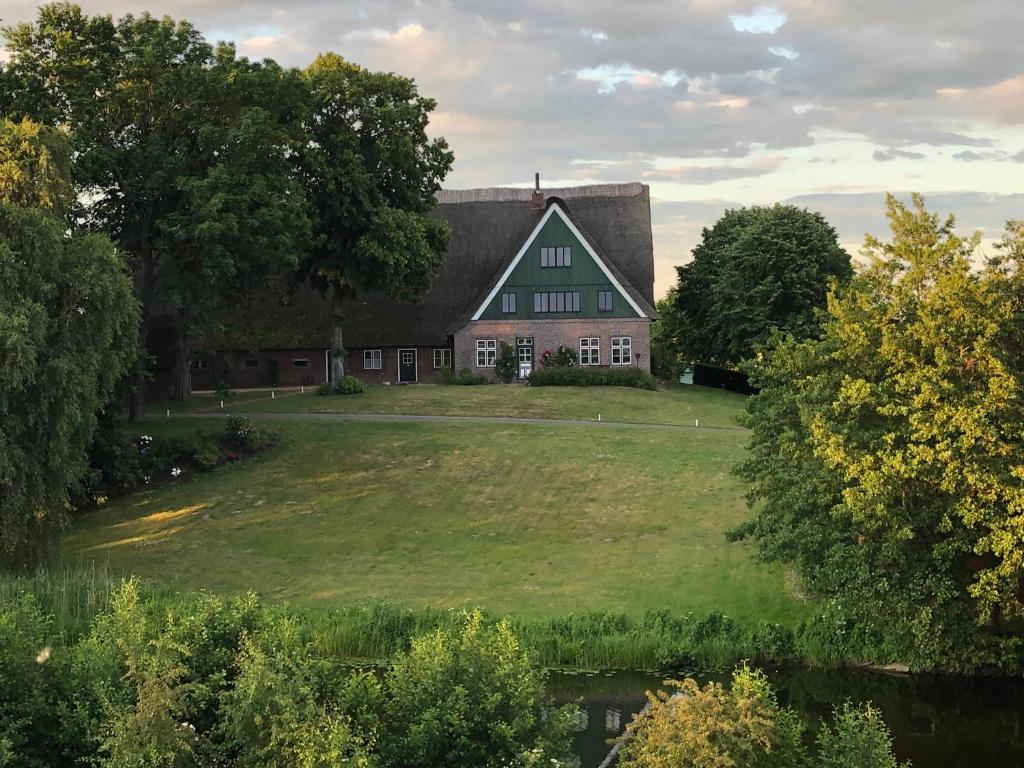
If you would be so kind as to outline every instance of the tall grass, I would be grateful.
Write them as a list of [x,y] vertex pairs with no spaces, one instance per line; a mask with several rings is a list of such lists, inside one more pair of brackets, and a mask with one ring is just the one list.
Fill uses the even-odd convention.
[[[665,611],[649,611],[638,619],[621,614],[595,612],[540,619],[508,618],[519,639],[535,651],[538,663],[549,668],[663,670],[678,668],[727,668],[744,659],[762,663],[780,663],[807,658],[809,649],[820,660],[827,655],[818,647],[805,647],[803,627],[792,629],[776,624],[745,625],[721,613],[672,615]],[[293,615],[308,639],[320,654],[331,658],[383,662],[408,649],[413,638],[439,630],[458,630],[465,614],[459,610],[409,609],[385,602],[367,602],[333,610],[300,610],[281,605],[273,608]],[[73,643],[88,631],[94,617],[108,608],[112,591],[122,582],[103,565],[74,569],[42,570],[30,576],[0,575],[0,612],[28,598],[50,617],[54,643]],[[188,611],[196,597],[143,583],[142,588],[148,609],[153,612]],[[497,622],[501,617],[485,614],[486,620]],[[821,639],[812,632],[811,645]],[[828,659],[841,664],[840,655]]]

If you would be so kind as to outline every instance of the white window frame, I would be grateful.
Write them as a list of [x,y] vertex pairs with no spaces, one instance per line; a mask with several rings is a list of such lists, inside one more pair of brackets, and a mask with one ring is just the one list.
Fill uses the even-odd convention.
[[583,337],[579,339],[579,364],[582,366],[596,366],[600,365],[600,337]]
[[436,369],[452,367],[452,350],[449,348],[433,348],[433,367]]
[[476,343],[476,363],[478,368],[492,368],[496,367],[497,344],[497,339],[478,339]]
[[363,349],[363,370],[382,370],[382,349]]
[[292,363],[294,368],[309,368],[309,358],[293,358]]
[[611,365],[616,366],[621,366],[632,365],[631,336],[611,337]]

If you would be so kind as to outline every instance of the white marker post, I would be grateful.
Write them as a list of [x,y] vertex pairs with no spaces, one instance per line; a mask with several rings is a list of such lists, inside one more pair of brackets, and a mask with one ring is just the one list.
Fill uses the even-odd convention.
[[272,390],[272,400],[275,399],[276,395],[276,391],[274,390]]
[[222,399],[220,402],[220,408],[223,409],[224,407],[224,402]]
[[695,419],[695,427],[699,428],[699,419]]
[[600,422],[602,421],[602,417],[601,413],[598,413],[598,422]]
[[166,417],[169,418],[170,414],[169,407],[166,411]]

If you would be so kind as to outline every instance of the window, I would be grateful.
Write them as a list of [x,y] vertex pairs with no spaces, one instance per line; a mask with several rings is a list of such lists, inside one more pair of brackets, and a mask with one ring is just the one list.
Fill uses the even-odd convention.
[[494,339],[479,339],[476,343],[477,367],[495,367],[496,359],[497,341]]
[[246,358],[244,362],[244,368],[259,368],[259,360],[254,358]]
[[631,337],[626,336],[624,337],[611,337],[611,365],[630,365],[632,357],[631,348]]
[[192,360],[192,369],[208,369],[208,360]]
[[380,349],[365,349],[363,355],[363,364],[364,370],[380,370],[382,367],[382,355]]
[[435,348],[433,351],[433,366],[435,369],[442,368],[452,368],[452,350],[447,348]]
[[580,351],[579,359],[580,365],[600,365],[600,340],[596,337],[584,338],[579,339]]
[[502,312],[508,314],[514,314],[517,310],[516,303],[517,295],[514,293],[504,293],[502,296]]
[[541,253],[541,267],[545,268],[554,267],[571,267],[571,247],[567,246],[559,246],[555,247],[543,247],[540,249]]
[[534,342],[533,337],[518,337],[516,341],[517,345],[518,361],[520,365],[528,364],[532,364],[533,356],[533,350]]
[[613,309],[613,291],[603,290],[598,292],[598,312],[611,312]]
[[309,360],[305,358],[298,358],[293,360],[293,366],[296,368],[307,368],[309,364]]
[[556,292],[542,292],[534,293],[534,313],[560,312],[580,312],[580,291],[558,291]]

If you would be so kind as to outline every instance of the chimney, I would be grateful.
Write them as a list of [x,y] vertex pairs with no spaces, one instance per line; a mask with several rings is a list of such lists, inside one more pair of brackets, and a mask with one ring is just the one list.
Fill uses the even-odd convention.
[[543,210],[545,205],[545,198],[543,194],[540,190],[540,182],[539,173],[535,173],[535,188],[532,195],[531,202],[531,208],[538,211]]

